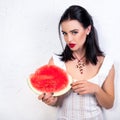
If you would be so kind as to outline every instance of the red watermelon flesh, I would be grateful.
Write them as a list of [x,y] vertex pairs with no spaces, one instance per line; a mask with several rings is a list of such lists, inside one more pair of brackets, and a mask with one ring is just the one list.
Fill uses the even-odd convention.
[[43,66],[38,69],[37,69],[35,73],[31,75],[30,79],[30,83],[35,90],[43,92],[58,92],[65,89],[68,85],[69,83],[69,79],[67,73],[62,69],[54,65],[45,65]]

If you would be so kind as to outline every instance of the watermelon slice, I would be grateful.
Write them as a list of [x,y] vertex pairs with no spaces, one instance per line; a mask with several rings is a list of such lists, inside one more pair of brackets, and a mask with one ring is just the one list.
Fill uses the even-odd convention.
[[72,82],[72,77],[65,72],[64,70],[57,66],[53,65],[44,65],[42,66],[35,71],[35,73],[31,74],[28,80],[28,83],[30,87],[34,92],[38,94],[43,94],[41,93],[47,92],[54,93],[54,96],[59,96],[65,93],[70,90],[71,86],[70,85]]

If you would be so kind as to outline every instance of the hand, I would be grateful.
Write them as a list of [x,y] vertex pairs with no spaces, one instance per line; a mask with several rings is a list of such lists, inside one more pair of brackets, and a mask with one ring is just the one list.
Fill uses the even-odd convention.
[[81,81],[77,81],[73,83],[71,84],[73,85],[71,85],[74,92],[76,92],[76,93],[81,95],[88,94],[95,94],[96,93],[98,89],[98,85],[90,82],[86,80],[79,80]]
[[39,94],[38,99],[41,100],[48,105],[55,105],[57,101],[57,97],[53,96],[53,93],[44,93],[40,95]]

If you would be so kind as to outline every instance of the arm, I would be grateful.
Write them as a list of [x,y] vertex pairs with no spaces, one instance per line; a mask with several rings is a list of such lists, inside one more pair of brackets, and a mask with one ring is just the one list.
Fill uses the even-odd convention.
[[73,83],[72,86],[73,91],[77,93],[78,94],[82,95],[87,94],[93,94],[95,95],[98,102],[100,106],[105,107],[103,108],[109,109],[113,106],[114,100],[114,76],[115,72],[114,67],[113,65],[102,87],[101,89],[97,84],[95,84],[90,82],[86,80],[81,80]]
[[109,74],[104,83],[102,87],[102,90],[98,85],[97,91],[96,89],[95,95],[97,99],[99,104],[107,109],[112,108],[114,101],[114,75],[115,73],[114,66],[113,66],[109,73]]
[[[38,96],[38,99],[43,101],[44,103],[48,105],[54,106],[58,103],[57,102],[58,97],[54,96],[54,93],[43,93],[43,94]],[[48,65],[53,65],[54,64],[53,59],[54,58],[51,58],[48,63]]]

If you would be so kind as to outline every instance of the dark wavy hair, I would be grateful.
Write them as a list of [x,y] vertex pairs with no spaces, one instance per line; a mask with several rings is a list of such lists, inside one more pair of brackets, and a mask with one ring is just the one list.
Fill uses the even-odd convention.
[[[87,34],[85,45],[84,43],[85,51],[85,55],[87,64],[89,62],[90,62],[95,65],[96,65],[98,60],[97,61],[97,56],[104,56],[104,55],[99,46],[98,41],[97,33],[95,27],[94,29],[93,21],[91,16],[87,11],[86,9],[80,6],[76,5],[73,5],[71,6],[67,9],[65,11],[61,17],[61,19],[60,19],[58,27],[59,35],[62,47],[63,47],[63,42],[62,44],[61,34],[60,27],[62,22],[66,21],[67,20],[76,20],[80,23],[81,23],[84,28],[87,28],[90,24],[91,26],[91,30],[89,34],[88,36]],[[68,47],[70,46],[66,45],[65,48],[63,48],[63,52],[60,54],[61,58],[61,60],[67,62],[67,61],[75,59],[72,53],[74,52]]]

